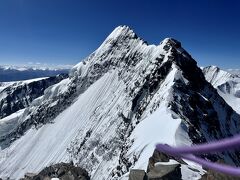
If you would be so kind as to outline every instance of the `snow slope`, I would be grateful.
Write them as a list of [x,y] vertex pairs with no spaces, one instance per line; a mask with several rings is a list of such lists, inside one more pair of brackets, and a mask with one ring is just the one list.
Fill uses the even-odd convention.
[[[17,122],[17,127],[10,133],[0,138],[0,145],[2,149],[0,153],[0,177],[18,179],[28,172],[34,173],[51,164],[71,161],[85,169],[90,173],[92,179],[118,179],[128,173],[131,168],[147,168],[149,158],[153,153],[155,144],[160,142],[172,145],[190,144],[220,138],[237,133],[240,128],[236,122],[240,116],[234,112],[216,92],[214,88],[206,81],[202,72],[188,53],[181,47],[181,43],[168,37],[158,45],[149,45],[141,39],[127,26],[119,26],[109,35],[99,48],[83,61],[73,67],[70,73],[70,77],[46,89],[43,96],[38,98],[32,102],[31,106],[27,108]],[[227,161],[233,163],[233,159],[236,159],[236,155],[231,153],[218,156]],[[192,170],[185,166],[184,177],[192,176]]]

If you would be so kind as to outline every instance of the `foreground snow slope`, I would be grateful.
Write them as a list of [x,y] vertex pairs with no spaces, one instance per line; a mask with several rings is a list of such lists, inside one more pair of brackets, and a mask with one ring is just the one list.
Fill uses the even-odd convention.
[[[0,177],[17,179],[21,177],[27,172],[37,172],[44,167],[58,162],[71,161],[87,170],[91,175],[91,179],[118,179],[129,172],[130,168],[147,168],[149,157],[153,154],[155,144],[159,142],[174,145],[191,144],[220,138],[235,134],[240,130],[237,122],[239,115],[234,112],[216,92],[214,88],[206,81],[202,72],[188,53],[181,47],[181,43],[173,39],[168,38],[164,40],[157,46],[145,44],[129,27],[121,26],[114,30],[97,50],[71,70],[70,77],[45,90],[44,95],[34,101],[24,112],[17,122],[17,127],[8,134],[0,138],[0,145],[2,149],[0,153]],[[221,158],[229,163],[238,163],[235,153],[217,155],[216,158]],[[192,174],[191,170],[186,170],[187,166],[184,171]],[[190,177],[185,173],[184,177]]]

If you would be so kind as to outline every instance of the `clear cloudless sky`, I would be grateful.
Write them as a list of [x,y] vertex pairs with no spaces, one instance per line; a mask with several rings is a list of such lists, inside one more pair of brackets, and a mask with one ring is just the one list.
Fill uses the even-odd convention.
[[134,29],[136,33],[150,44],[157,44],[166,37],[172,37],[177,39],[182,42],[183,46],[198,62],[199,66],[204,66],[213,64],[225,68],[240,68],[240,0],[169,0],[106,0],[0,0],[0,64],[27,64],[30,62],[37,63],[60,64],[76,64],[96,49],[111,31],[118,25],[127,25]]

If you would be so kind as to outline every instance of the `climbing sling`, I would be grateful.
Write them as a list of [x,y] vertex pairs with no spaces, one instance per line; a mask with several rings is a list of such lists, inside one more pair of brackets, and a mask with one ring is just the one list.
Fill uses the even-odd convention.
[[156,145],[156,149],[160,152],[176,157],[181,158],[195,162],[201,165],[206,168],[207,168],[226,174],[234,176],[240,176],[240,167],[235,167],[233,166],[216,163],[211,162],[199,157],[198,157],[194,155],[199,155],[207,153],[213,154],[211,153],[221,152],[226,150],[230,150],[239,148],[240,150],[240,135],[237,135],[232,137],[221,140],[216,141],[198,145],[194,145],[189,147],[172,147],[168,145],[164,144],[158,144]]

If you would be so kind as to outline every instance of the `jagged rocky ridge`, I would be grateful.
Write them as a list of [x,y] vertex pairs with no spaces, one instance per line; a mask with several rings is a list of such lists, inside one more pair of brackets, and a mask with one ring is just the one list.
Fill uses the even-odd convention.
[[[44,96],[35,100],[20,118],[18,127],[12,132],[0,140],[0,144],[3,149],[0,153],[4,157],[0,162],[0,176],[18,178],[23,176],[25,172],[36,172],[52,163],[72,161],[84,168],[90,173],[92,179],[117,179],[124,176],[132,168],[141,168],[146,165],[154,150],[155,143],[160,142],[172,145],[190,144],[208,141],[234,135],[239,132],[239,116],[224,100],[217,92],[212,85],[205,80],[204,75],[194,59],[181,47],[181,43],[171,38],[164,39],[158,46],[148,44],[137,36],[129,27],[121,26],[114,30],[97,50],[71,70],[70,77],[47,89]],[[227,163],[239,165],[239,152],[227,153],[209,156],[212,160],[222,159]],[[25,148],[16,152],[21,146]],[[20,158],[25,154],[25,160]],[[15,171],[16,167],[23,168]]]

